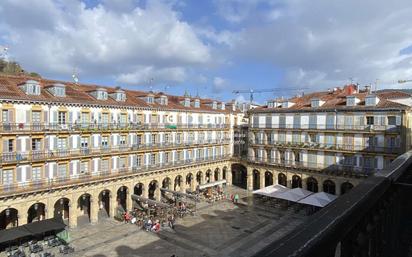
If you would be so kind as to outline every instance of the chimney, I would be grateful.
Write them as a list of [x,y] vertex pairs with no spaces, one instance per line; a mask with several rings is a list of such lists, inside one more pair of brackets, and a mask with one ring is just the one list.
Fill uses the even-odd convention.
[[370,85],[366,85],[365,88],[366,91],[369,95],[371,92],[371,86]]
[[344,88],[344,91],[346,95],[352,95],[352,94],[357,92],[357,88],[356,85],[352,84],[348,85],[347,84]]

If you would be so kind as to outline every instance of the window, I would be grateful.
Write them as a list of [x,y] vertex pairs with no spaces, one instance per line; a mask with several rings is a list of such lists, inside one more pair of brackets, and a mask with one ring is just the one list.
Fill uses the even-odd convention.
[[102,117],[101,122],[104,124],[108,124],[109,122],[109,114],[107,113],[103,113],[101,117]]
[[217,102],[214,101],[212,104],[212,109],[217,109]]
[[280,115],[279,118],[279,128],[285,128],[286,126],[286,117],[284,115]]
[[5,185],[9,185],[13,183],[13,170],[3,170],[2,175],[2,184]]
[[37,138],[33,138],[32,141],[32,149],[30,150],[35,151],[41,150],[41,139]]
[[81,162],[80,169],[80,173],[83,174],[87,174],[88,172],[88,166],[89,168],[88,162]]
[[122,145],[126,145],[126,136],[122,135],[121,137],[120,135],[120,140],[119,144]]
[[196,99],[194,103],[194,107],[196,108],[200,108],[200,100]]
[[176,143],[180,144],[181,142],[181,135],[182,137],[181,133],[177,133],[176,136]]
[[320,105],[320,101],[318,99],[314,99],[312,100],[311,101],[311,107],[319,107]]
[[59,164],[58,167],[58,177],[63,178],[61,177],[66,177],[67,173],[67,165],[65,164]]
[[148,96],[147,99],[147,103],[152,104],[154,103],[154,97],[152,96]]
[[367,122],[365,123],[368,125],[373,125],[374,123],[374,116],[367,116],[366,119]]
[[63,112],[59,111],[58,114],[58,124],[66,124],[66,112]]
[[83,112],[81,114],[81,123],[84,124],[88,124],[89,122],[89,113]]
[[33,111],[32,114],[32,123],[37,123],[37,124],[41,123],[41,112],[39,111]]
[[13,146],[14,140],[12,139],[6,139],[4,142],[4,147],[3,151],[6,152],[13,152]]
[[152,134],[151,137],[151,142],[152,144],[156,144],[157,142],[157,135],[156,134]]
[[365,105],[368,106],[373,106],[377,105],[378,101],[378,98],[377,97],[373,95],[374,96],[369,96],[365,98]]
[[33,181],[37,181],[41,180],[41,167],[33,167],[32,170],[32,179]]
[[108,172],[109,170],[109,160],[107,159],[103,160],[101,162],[101,171],[104,172]]
[[300,143],[300,141],[301,137],[299,133],[294,132],[292,136],[292,142],[295,143]]
[[150,157],[150,163],[151,165],[155,165],[156,163],[156,154],[151,154]]
[[88,143],[89,139],[86,137],[82,137],[81,139],[81,143],[80,147],[83,148],[88,148]]
[[184,101],[184,106],[186,107],[190,107],[190,99],[189,98],[185,98]]
[[64,150],[68,149],[67,148],[67,138],[58,138],[57,141],[57,149]]
[[396,116],[389,116],[387,117],[388,121],[388,125],[396,125]]
[[9,110],[3,110],[2,113],[2,119],[3,123],[9,123],[11,119],[10,120]]
[[140,155],[138,155],[136,161],[137,168],[138,167],[142,166],[141,165],[142,156]]
[[108,146],[108,136],[103,136],[101,141],[101,145],[103,148],[107,148]]
[[170,134],[166,133],[164,135],[164,141],[165,143],[169,143],[170,139]]
[[127,114],[121,114],[120,117],[120,123],[122,124],[126,124],[127,122]]
[[316,129],[317,127],[317,117],[314,113],[313,115],[310,115],[309,118],[309,129]]
[[167,97],[165,96],[161,96],[160,99],[160,104],[163,105],[167,105]]
[[293,120],[293,128],[298,129],[300,129],[301,118],[300,115],[294,115]]
[[355,106],[356,104],[356,98],[352,96],[353,97],[347,97],[346,100],[346,105],[349,106]]
[[164,162],[167,163],[169,162],[169,152],[166,152],[164,155]]

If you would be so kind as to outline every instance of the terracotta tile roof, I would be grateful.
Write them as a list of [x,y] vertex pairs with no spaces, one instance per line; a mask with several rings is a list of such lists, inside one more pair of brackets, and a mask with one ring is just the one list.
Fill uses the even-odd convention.
[[[110,97],[106,100],[97,100],[89,93],[94,91],[98,88],[105,88],[109,94],[114,93],[117,89],[114,87],[110,87],[98,85],[80,84],[76,84],[72,82],[66,82],[48,79],[26,76],[0,75],[0,100],[15,100],[42,101],[55,103],[78,104],[97,105],[125,107],[141,107],[165,109],[187,110],[194,111],[202,111],[220,113],[230,113],[228,109],[224,110],[214,109],[210,106],[202,103],[207,103],[214,100],[208,99],[201,99],[200,109],[193,106],[187,107],[183,106],[180,102],[185,97],[169,95],[162,92],[158,93],[153,93],[157,99],[161,95],[168,95],[168,106],[162,105],[156,102],[152,104],[148,104],[143,98],[149,94],[149,92],[125,89],[121,89],[126,93],[126,101],[122,102],[118,102]],[[41,87],[41,93],[39,96],[31,95],[27,95],[19,88],[18,84],[23,84],[28,80],[35,80],[39,82]],[[43,90],[47,87],[58,82],[66,86],[66,97],[55,97],[47,90]]]
[[[406,92],[399,91],[395,90],[381,91],[374,93],[379,99],[377,106],[365,106],[365,97],[371,94],[365,91],[361,91],[357,93],[348,93],[346,86],[342,89],[339,89],[332,91],[315,92],[296,97],[281,100],[277,99],[278,102],[287,101],[294,103],[294,105],[288,108],[277,107],[275,108],[269,108],[266,106],[257,107],[250,112],[270,112],[275,110],[283,112],[292,111],[310,111],[319,110],[319,111],[331,109],[346,110],[371,109],[388,108],[398,108],[402,109],[409,108],[409,106],[391,101],[390,100],[405,98],[411,98],[412,95]],[[361,101],[355,106],[346,106],[346,102],[347,96],[354,96]],[[319,107],[311,107],[311,99],[319,99],[325,102]]]

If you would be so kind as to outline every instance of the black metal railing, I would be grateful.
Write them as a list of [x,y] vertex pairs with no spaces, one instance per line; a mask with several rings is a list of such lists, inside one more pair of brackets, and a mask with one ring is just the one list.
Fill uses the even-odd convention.
[[412,177],[410,171],[412,167],[412,150],[396,158],[389,168],[370,176],[355,187],[349,192],[341,196],[336,200],[310,217],[301,225],[281,239],[272,243],[262,250],[256,253],[255,256],[310,257],[321,256],[334,257],[358,256],[362,257],[389,256],[410,256],[411,252],[410,246],[412,241],[410,216],[412,212],[412,205],[410,201],[410,196],[412,192]]
[[316,171],[341,172],[347,172],[362,175],[368,175],[375,172],[382,170],[374,167],[362,166],[356,166],[353,164],[347,163],[335,164],[337,163],[331,164],[315,162],[301,161],[287,160],[283,160],[279,158],[267,158],[251,157],[249,156],[247,160],[252,163],[263,165],[277,166],[280,167],[285,168],[302,169]]
[[66,186],[75,185],[81,183],[89,182],[121,176],[153,171],[160,169],[174,168],[194,164],[199,164],[217,161],[229,160],[231,156],[227,154],[223,155],[217,155],[205,157],[196,157],[191,159],[170,161],[145,165],[141,165],[130,167],[122,167],[116,170],[99,170],[98,172],[78,174],[76,175],[59,176],[51,178],[42,179],[16,183],[0,184],[0,197],[26,192],[48,189],[52,189],[61,186]]
[[259,129],[279,129],[302,130],[343,130],[348,132],[353,131],[383,131],[393,133],[399,132],[401,127],[402,126],[396,125],[355,125],[333,124],[311,124],[313,123],[307,124],[271,124],[262,123],[258,124],[251,124],[249,128],[254,130]]
[[0,164],[9,163],[29,161],[42,161],[50,159],[55,159],[62,158],[83,156],[105,154],[120,154],[124,152],[129,152],[145,150],[165,149],[172,148],[200,147],[209,145],[224,144],[230,144],[229,140],[218,139],[214,140],[190,141],[185,141],[170,143],[166,142],[160,143],[136,144],[132,145],[127,145],[105,146],[94,148],[91,147],[74,149],[68,150],[69,149],[46,150],[38,150],[26,152],[4,152],[0,154]]
[[308,142],[272,141],[254,140],[250,140],[248,144],[259,146],[270,147],[274,148],[278,147],[283,148],[292,148],[315,149],[343,151],[355,151],[360,152],[358,151],[374,152],[389,153],[398,154],[402,151],[401,147],[396,145],[390,146],[363,145],[359,144],[344,144],[326,143]]
[[149,123],[145,124],[139,123],[133,123],[65,123],[61,124],[57,123],[0,123],[0,132],[35,132],[48,131],[46,132],[55,131],[99,131],[104,130],[108,131],[115,130],[140,130],[167,129],[171,130],[178,129],[227,129],[231,126],[228,124],[198,124],[176,123]]

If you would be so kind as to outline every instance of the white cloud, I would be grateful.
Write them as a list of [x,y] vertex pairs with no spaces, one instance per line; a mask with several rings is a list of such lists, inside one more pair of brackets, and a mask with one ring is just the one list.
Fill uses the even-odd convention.
[[79,1],[42,0],[32,1],[29,6],[25,0],[2,0],[0,4],[0,33],[4,35],[10,48],[10,54],[27,69],[38,72],[46,76],[62,76],[69,77],[74,67],[78,69],[80,76],[99,76],[117,79],[117,81],[132,83],[140,82],[147,76],[159,76],[156,81],[182,81],[185,77],[186,69],[206,65],[211,61],[210,48],[199,39],[194,30],[189,24],[181,20],[171,6],[156,0],[146,2],[145,8],[133,5],[132,1],[122,1],[116,0],[115,9],[111,0],[92,8],[86,8],[85,4]]
[[136,72],[130,73],[120,74],[117,79],[118,83],[133,84],[144,84],[153,79],[153,83],[166,82],[183,82],[186,78],[186,74],[185,69],[178,67],[172,68],[168,68],[156,69],[153,67],[142,67],[136,69]]
[[371,83],[378,78],[384,86],[392,85],[399,79],[412,77],[412,53],[406,53],[400,54],[401,50],[412,45],[412,21],[410,17],[412,6],[409,0],[400,0],[395,2],[366,0],[332,1],[315,0],[311,1],[299,0],[290,0],[270,1],[266,4],[266,8],[259,7],[264,2],[257,0],[245,3],[235,0],[223,1],[230,20],[234,13],[238,20],[248,21],[237,35],[231,37],[232,55],[251,61],[269,63],[285,72],[283,84],[295,86],[309,86],[313,91],[314,87],[322,88],[334,86],[348,82],[351,77],[362,84]]
[[215,77],[213,80],[213,87],[212,89],[214,93],[219,93],[223,91],[227,86],[228,84],[226,80],[220,77]]

